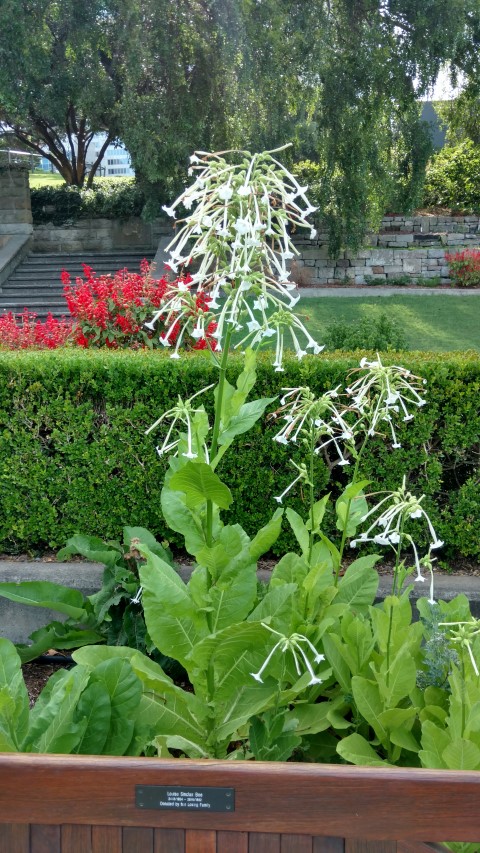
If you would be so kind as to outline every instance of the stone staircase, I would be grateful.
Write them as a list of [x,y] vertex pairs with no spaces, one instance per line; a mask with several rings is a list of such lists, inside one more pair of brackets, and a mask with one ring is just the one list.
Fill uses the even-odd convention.
[[108,253],[56,254],[30,254],[15,270],[3,285],[0,291],[0,314],[11,312],[20,314],[25,308],[35,313],[42,320],[50,313],[56,317],[69,314],[63,294],[63,287],[60,276],[63,269],[68,270],[73,282],[77,276],[83,277],[82,263],[87,263],[98,274],[114,273],[121,269],[127,268],[131,272],[138,272],[140,263],[144,257],[151,262],[153,254],[152,250],[133,250]]

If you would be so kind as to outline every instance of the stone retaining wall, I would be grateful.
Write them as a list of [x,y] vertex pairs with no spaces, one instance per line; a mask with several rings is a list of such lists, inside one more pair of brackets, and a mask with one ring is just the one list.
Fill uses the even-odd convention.
[[458,248],[480,248],[480,218],[476,216],[453,217],[431,216],[419,216],[413,217],[393,216],[383,218],[379,234],[367,236],[367,246],[356,253],[345,251],[336,259],[330,258],[328,248],[328,234],[320,229],[314,240],[299,236],[294,241],[300,254],[292,263],[292,278],[304,285],[326,284],[345,281],[358,284],[379,281],[391,281],[399,278],[420,279],[435,279],[445,284],[450,282],[448,265],[444,255]]
[[0,234],[4,235],[13,234],[32,234],[32,220],[28,171],[26,167],[11,165],[0,165]]
[[37,253],[58,253],[104,252],[137,248],[156,251],[160,238],[166,234],[173,234],[171,226],[166,220],[158,219],[148,223],[136,216],[127,220],[93,219],[80,220],[71,225],[55,226],[49,223],[34,226],[33,235],[33,251]]

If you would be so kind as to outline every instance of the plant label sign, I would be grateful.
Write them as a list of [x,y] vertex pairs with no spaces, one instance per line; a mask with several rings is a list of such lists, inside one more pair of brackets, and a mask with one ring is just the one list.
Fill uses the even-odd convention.
[[183,810],[203,812],[235,812],[235,789],[219,787],[161,786],[151,785],[145,785],[136,787],[136,806],[145,809],[176,810]]

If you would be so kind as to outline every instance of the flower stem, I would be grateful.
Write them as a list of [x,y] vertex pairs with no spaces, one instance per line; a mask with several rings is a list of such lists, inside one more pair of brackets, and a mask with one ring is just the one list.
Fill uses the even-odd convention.
[[310,433],[309,454],[309,491],[310,513],[309,551],[308,556],[308,562],[311,566],[311,562],[314,542],[314,465],[315,433],[315,429],[312,422]]
[[[226,332],[224,346],[220,363],[219,368],[220,375],[217,387],[217,395],[215,409],[215,415],[210,452],[210,459],[214,459],[218,449],[218,441],[221,423],[223,399],[230,344],[233,330],[231,324],[229,324]],[[211,547],[213,543],[213,505],[211,500],[207,500],[206,515],[206,542],[208,547]]]

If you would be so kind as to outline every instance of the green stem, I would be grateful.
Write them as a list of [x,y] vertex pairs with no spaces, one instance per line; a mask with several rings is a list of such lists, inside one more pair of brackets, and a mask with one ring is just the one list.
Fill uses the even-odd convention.
[[[392,589],[392,596],[397,595],[397,586],[398,574],[400,566],[400,561],[402,544],[404,519],[402,515],[399,531],[400,538],[398,548],[396,552],[396,559],[393,576]],[[387,639],[386,661],[387,665],[386,680],[386,686],[389,687],[390,671],[390,661],[391,639],[393,627],[393,606],[391,603],[389,614],[389,623]]]
[[[231,324],[228,324],[221,360],[219,366],[220,375],[217,387],[217,396],[215,408],[215,415],[210,452],[210,459],[214,459],[217,453],[218,447],[218,440],[220,432],[222,409],[223,399],[230,344],[233,330]],[[208,499],[206,509],[206,542],[208,547],[211,547],[213,543],[213,503]]]
[[309,547],[308,562],[311,565],[314,541],[314,464],[315,432],[314,425],[312,424],[310,435],[309,460],[310,463],[309,468],[309,491],[310,513]]
[[[344,552],[347,536],[347,532],[352,499],[349,499],[347,503],[346,516],[345,523],[342,532],[342,537],[340,545],[338,562],[335,573],[334,582],[334,586],[338,587],[339,573],[342,565]],[[352,477],[351,484],[352,485],[356,482],[358,474],[361,457],[367,441],[368,435],[366,435],[357,455]]]

